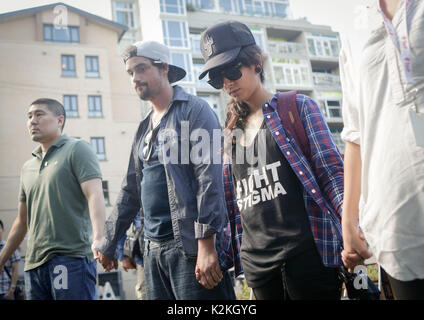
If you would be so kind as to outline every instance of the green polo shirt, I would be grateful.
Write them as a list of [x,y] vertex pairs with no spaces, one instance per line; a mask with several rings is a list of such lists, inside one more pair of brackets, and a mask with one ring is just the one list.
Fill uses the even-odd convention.
[[25,262],[25,271],[33,269],[43,264],[56,255],[63,255],[77,257],[85,257],[91,262],[93,258],[90,239],[92,231],[87,201],[82,191],[80,184],[85,181],[95,178],[101,178],[101,172],[97,158],[92,148],[87,142],[62,135],[47,151],[43,159],[41,147],[36,148],[32,153],[34,157],[25,163],[21,172],[21,177],[19,201],[27,204],[27,223],[28,231],[27,252]]

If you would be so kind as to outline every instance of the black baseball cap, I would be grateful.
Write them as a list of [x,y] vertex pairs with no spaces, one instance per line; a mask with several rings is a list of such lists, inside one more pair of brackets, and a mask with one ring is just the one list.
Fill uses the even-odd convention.
[[242,47],[256,44],[254,37],[249,28],[245,24],[235,21],[228,21],[226,22],[219,23],[206,29],[201,35],[200,43],[202,56],[206,62],[199,77],[201,79],[212,69],[229,63],[235,60],[239,53]]

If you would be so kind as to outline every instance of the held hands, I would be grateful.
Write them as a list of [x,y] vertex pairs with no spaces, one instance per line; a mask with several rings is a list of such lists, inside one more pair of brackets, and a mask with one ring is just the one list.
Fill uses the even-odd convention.
[[198,252],[196,266],[195,270],[196,280],[207,289],[212,289],[221,281],[223,276],[220,267],[217,253],[214,246],[215,240],[214,242],[215,236],[205,239],[198,239]]
[[121,266],[125,272],[126,272],[131,269],[136,269],[136,264],[133,258],[132,258],[125,256],[121,262]]
[[118,260],[116,259],[109,258],[109,257],[100,252],[98,254],[99,258],[99,262],[101,263],[103,267],[105,272],[108,272],[115,269],[116,271],[118,268]]
[[357,265],[362,264],[364,260],[370,258],[372,255],[368,248],[366,240],[361,230],[353,225],[343,225],[343,229],[344,249],[342,252],[342,258],[343,264],[347,267],[349,272],[353,273],[354,269]]

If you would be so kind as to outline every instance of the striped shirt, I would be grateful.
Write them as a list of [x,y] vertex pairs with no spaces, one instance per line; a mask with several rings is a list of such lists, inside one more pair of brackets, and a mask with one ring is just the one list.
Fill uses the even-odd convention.
[[[303,196],[313,236],[318,250],[326,267],[339,267],[342,263],[341,258],[342,244],[341,216],[343,196],[343,162],[319,107],[311,98],[301,94],[297,94],[297,105],[300,117],[310,144],[311,154],[311,161],[308,161],[301,151],[300,147],[293,138],[283,127],[277,111],[277,93],[269,103],[265,103],[262,107],[265,122],[282,153],[288,161],[303,187]],[[231,234],[231,244],[233,253],[235,272],[236,276],[243,272],[240,257],[240,251],[242,236],[241,214],[237,205],[236,196],[231,169],[231,160],[226,154],[224,162],[224,184],[227,207],[229,218],[229,226],[227,230],[227,235]]]

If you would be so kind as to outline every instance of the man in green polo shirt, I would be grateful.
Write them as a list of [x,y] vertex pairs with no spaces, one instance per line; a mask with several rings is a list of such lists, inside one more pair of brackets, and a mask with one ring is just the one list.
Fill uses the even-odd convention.
[[96,261],[98,254],[97,248],[102,240],[105,221],[105,210],[101,179],[101,173],[97,158],[89,144],[81,140],[70,138],[62,133],[66,118],[65,110],[58,101],[50,99],[38,99],[29,106],[27,124],[31,139],[41,144],[32,152],[33,158],[27,161],[22,168],[18,208],[18,215],[9,234],[6,245],[0,253],[0,272],[9,257],[21,243],[28,231],[27,252],[25,262],[25,285],[27,300],[47,299],[96,299]]

